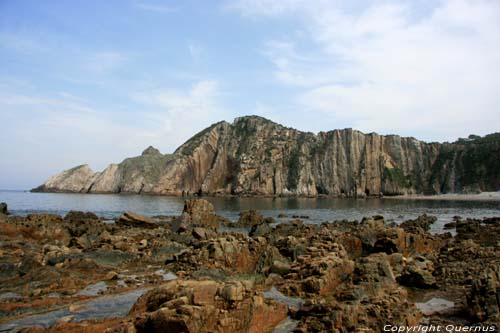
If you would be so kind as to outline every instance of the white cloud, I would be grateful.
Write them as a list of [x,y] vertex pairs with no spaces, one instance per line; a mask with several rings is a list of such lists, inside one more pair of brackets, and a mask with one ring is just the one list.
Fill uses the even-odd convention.
[[138,102],[148,106],[152,111],[145,113],[145,117],[149,119],[155,124],[154,129],[149,136],[159,141],[168,142],[169,150],[172,151],[178,146],[188,139],[195,133],[203,129],[212,123],[222,120],[227,119],[230,114],[228,110],[221,106],[220,99],[219,85],[216,81],[210,80],[200,80],[191,85],[190,87],[184,90],[174,89],[160,89],[153,91],[135,93],[134,99]]
[[276,67],[275,76],[278,81],[286,85],[301,87],[295,102],[305,110],[320,113],[333,124],[340,120],[364,131],[394,132],[426,139],[449,140],[474,132],[482,134],[499,130],[500,112],[496,111],[500,102],[500,77],[497,70],[500,66],[500,1],[479,1],[453,0],[434,3],[434,7],[415,7],[422,2],[367,2],[364,8],[345,8],[345,3],[328,1],[313,2],[299,1],[244,0],[233,6],[245,16],[258,16],[276,19],[293,19],[307,31],[306,40],[286,36],[283,40],[268,41],[264,46],[264,53]]

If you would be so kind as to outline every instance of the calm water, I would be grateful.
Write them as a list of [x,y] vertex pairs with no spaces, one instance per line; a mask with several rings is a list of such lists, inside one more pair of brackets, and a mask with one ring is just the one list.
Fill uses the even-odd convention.
[[[236,221],[241,210],[256,209],[262,211],[265,216],[276,217],[280,212],[291,216],[295,214],[311,216],[308,220],[312,223],[341,219],[358,220],[365,216],[379,214],[384,215],[386,219],[398,222],[426,213],[437,216],[439,220],[438,227],[447,222],[451,221],[454,215],[459,215],[465,217],[485,217],[500,216],[500,203],[496,202],[437,201],[427,200],[359,199],[313,198],[270,198],[204,197],[209,201],[213,203],[217,213]],[[128,210],[147,215],[179,215],[183,208],[184,198],[174,197],[135,195],[35,193],[16,191],[0,191],[0,202],[7,202],[10,211],[14,214],[24,215],[35,212],[43,212],[64,214],[71,210],[91,211],[106,218],[113,218]]]

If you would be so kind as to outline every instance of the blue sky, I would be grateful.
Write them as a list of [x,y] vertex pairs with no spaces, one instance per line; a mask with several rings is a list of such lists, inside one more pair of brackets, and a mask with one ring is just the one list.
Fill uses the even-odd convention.
[[144,0],[102,1],[56,1],[0,0],[0,168],[0,188],[25,189],[38,185],[56,172],[86,162],[95,170],[102,170],[106,165],[140,153],[146,146],[153,145],[166,154],[210,123],[250,114],[258,114],[292,127],[313,132],[350,127],[366,132],[393,133],[430,141],[451,141],[472,133],[482,135],[499,130],[500,116],[500,1],[367,1],[242,0],[236,1],[164,1]]

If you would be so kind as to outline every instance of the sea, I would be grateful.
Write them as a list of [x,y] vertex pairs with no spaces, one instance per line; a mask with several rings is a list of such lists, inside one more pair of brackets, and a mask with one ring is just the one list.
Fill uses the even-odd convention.
[[[277,218],[279,214],[285,214],[287,218],[279,218],[278,221],[290,220],[297,216],[301,216],[306,223],[318,223],[337,220],[346,220],[350,221],[359,220],[366,216],[383,215],[387,221],[399,223],[405,220],[415,218],[423,214],[434,215],[439,219],[433,226],[434,232],[442,232],[444,224],[452,221],[454,216],[458,216],[470,218],[500,217],[500,202],[494,201],[412,200],[408,199],[378,198],[359,199],[345,198],[309,198],[287,197],[202,197],[212,203],[217,213],[233,221],[237,220],[241,211],[252,209],[261,211],[264,216]],[[17,215],[26,215],[32,213],[53,213],[63,215],[71,210],[90,211],[95,213],[105,219],[114,219],[126,211],[131,211],[149,216],[164,215],[178,215],[182,213],[185,197],[138,195],[110,194],[39,193],[32,193],[28,191],[22,191],[0,190],[0,202],[6,202],[11,213]]]

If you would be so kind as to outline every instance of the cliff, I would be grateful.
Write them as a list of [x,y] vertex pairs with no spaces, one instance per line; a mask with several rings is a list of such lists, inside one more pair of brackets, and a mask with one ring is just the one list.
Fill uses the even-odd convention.
[[54,176],[33,191],[55,192],[110,193],[146,193],[164,195],[202,194],[273,195],[292,195],[315,196],[323,194],[354,196],[407,194],[420,193],[431,194],[455,192],[491,191],[500,189],[500,134],[492,134],[483,138],[474,136],[451,143],[426,143],[415,139],[391,135],[382,136],[375,133],[364,134],[352,129],[336,130],[314,134],[285,127],[261,117],[249,116],[235,119],[233,123],[221,122],[214,124],[197,134],[181,146],[172,154],[163,155],[155,148],[149,147],[140,156],[126,159],[119,164],[112,164],[103,171],[94,173],[87,165],[79,166]]

